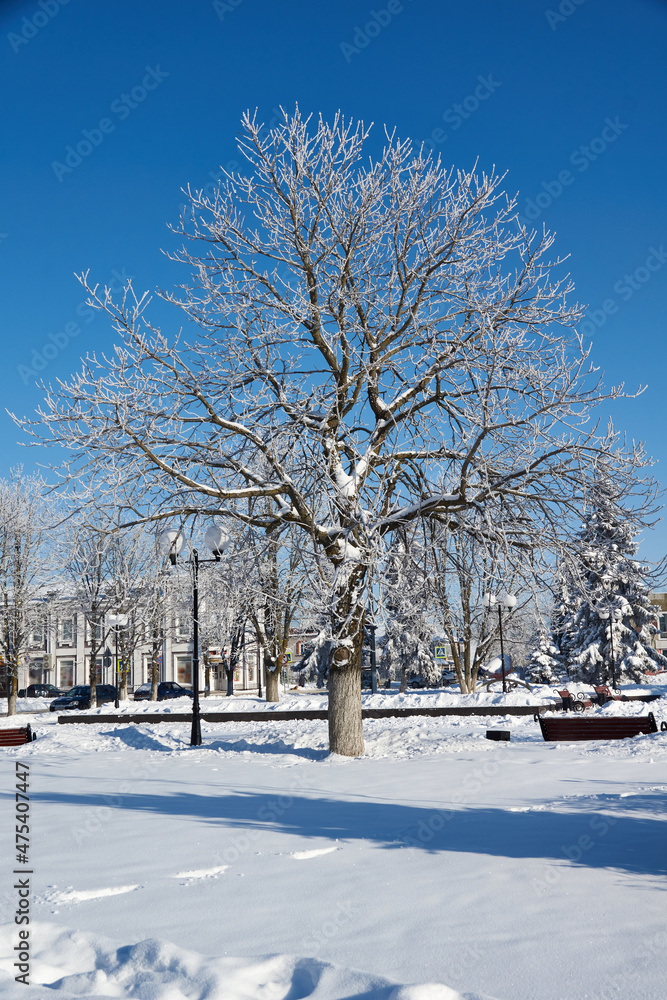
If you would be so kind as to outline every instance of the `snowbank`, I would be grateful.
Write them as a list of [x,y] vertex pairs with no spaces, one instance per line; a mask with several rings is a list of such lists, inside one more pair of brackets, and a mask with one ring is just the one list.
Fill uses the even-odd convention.
[[[51,923],[39,922],[32,925],[33,954],[30,987],[14,981],[12,951],[16,937],[14,925],[0,926],[0,991],[7,1000],[46,1000],[46,990],[53,993],[54,1000],[79,1000],[84,997],[106,1000],[125,998],[133,1000],[205,1000],[284,1000],[288,998],[334,1000],[345,997],[363,996],[365,1000],[464,1000],[461,994],[439,983],[402,986],[384,978],[337,966],[317,959],[277,954],[252,959],[208,957],[155,938],[122,945],[102,936],[70,929]],[[472,994],[466,994],[466,1000],[483,1000]]]

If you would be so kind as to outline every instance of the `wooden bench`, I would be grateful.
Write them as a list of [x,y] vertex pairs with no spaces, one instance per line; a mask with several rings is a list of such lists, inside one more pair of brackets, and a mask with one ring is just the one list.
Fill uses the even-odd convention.
[[606,685],[602,685],[600,686],[595,686],[594,689],[596,693],[598,704],[603,705],[610,701],[624,701],[628,700],[625,695],[613,693],[611,689]]
[[584,694],[580,692],[577,696],[573,696],[567,689],[555,692],[562,700],[562,711],[573,711],[579,713],[583,712],[585,709],[593,706],[593,701]]
[[[535,720],[538,721],[545,741],[576,741],[622,739],[642,734],[658,733],[658,728],[653,712],[645,716],[620,716],[577,718],[569,718],[534,715]],[[661,731],[667,730],[667,723],[661,722]]]
[[4,747],[19,746],[34,741],[37,737],[32,731],[30,724],[28,724],[24,727],[8,729],[0,729],[0,747]]

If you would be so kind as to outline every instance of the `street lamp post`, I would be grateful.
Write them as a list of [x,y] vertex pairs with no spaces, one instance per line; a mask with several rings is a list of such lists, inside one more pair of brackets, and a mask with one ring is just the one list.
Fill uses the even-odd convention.
[[[219,562],[222,555],[230,543],[230,535],[220,526],[211,526],[205,533],[205,543],[213,555],[214,559],[200,559],[197,549],[193,548],[189,562],[193,569],[193,593],[192,597],[193,615],[193,708],[190,746],[201,746],[201,719],[199,693],[199,602],[198,581],[200,564]],[[169,556],[170,562],[175,566],[177,557],[183,546],[184,538],[181,530],[167,529],[158,535],[158,545],[162,553]]]
[[483,594],[483,606],[490,611],[496,605],[498,610],[499,630],[501,653],[501,661],[502,687],[503,693],[507,693],[506,677],[504,653],[504,645],[502,623],[502,609],[509,611],[515,607],[517,602],[516,596],[505,592],[498,597],[490,593]]
[[115,692],[115,708],[119,709],[119,669],[118,646],[119,628],[127,624],[128,618],[127,614],[119,613],[106,615],[106,623],[115,629],[115,676],[114,680]]

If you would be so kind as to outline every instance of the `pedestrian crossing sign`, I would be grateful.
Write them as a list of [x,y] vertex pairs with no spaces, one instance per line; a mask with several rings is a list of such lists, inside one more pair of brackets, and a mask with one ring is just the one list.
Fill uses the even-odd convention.
[[447,659],[447,651],[445,645],[436,645],[434,649],[434,654],[436,659]]

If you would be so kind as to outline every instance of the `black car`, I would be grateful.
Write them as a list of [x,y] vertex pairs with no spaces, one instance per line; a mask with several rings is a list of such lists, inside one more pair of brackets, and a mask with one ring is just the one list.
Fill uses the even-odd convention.
[[[159,682],[157,692],[159,701],[186,696],[193,697],[193,690],[182,687],[179,683],[173,682]],[[151,683],[146,683],[137,688],[134,693],[134,700],[138,701],[143,700],[150,700],[151,694]]]
[[[90,709],[90,685],[81,685],[73,688],[68,692],[56,698],[51,702],[50,711],[73,709]],[[98,684],[96,687],[97,705],[115,701],[116,693],[114,685]]]
[[22,689],[18,691],[18,697],[23,698],[28,697],[55,698],[63,693],[58,688],[50,684],[38,684],[30,684],[27,689]]

